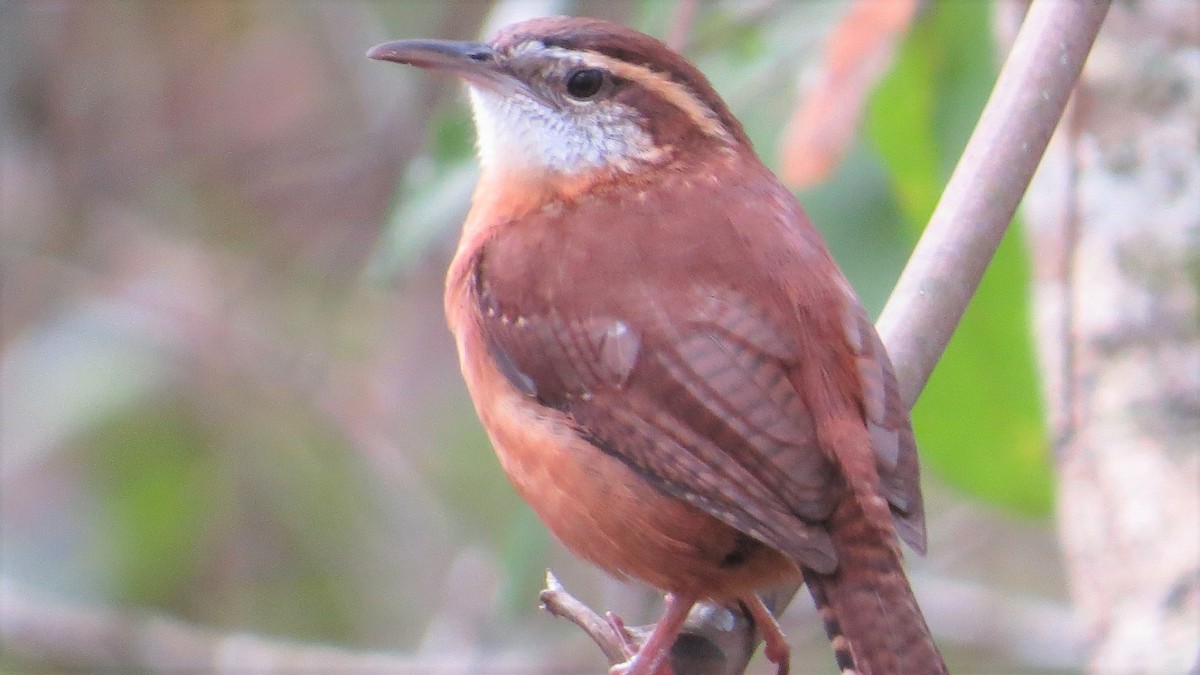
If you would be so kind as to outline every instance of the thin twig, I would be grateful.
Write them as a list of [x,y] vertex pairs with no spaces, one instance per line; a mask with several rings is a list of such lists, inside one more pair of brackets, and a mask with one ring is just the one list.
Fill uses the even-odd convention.
[[622,650],[623,642],[609,623],[585,604],[567,592],[552,572],[546,571],[546,588],[538,595],[542,609],[555,616],[569,620],[580,628],[599,646],[612,666],[626,660]]
[[683,52],[687,44],[697,8],[698,0],[679,0],[671,24],[668,29],[669,32],[664,42],[673,50]]

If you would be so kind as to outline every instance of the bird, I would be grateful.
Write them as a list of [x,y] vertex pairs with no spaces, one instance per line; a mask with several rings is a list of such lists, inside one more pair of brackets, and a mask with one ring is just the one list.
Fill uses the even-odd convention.
[[404,40],[374,46],[366,56],[456,77],[465,82],[476,131],[480,174],[445,283],[445,308],[467,389],[506,475],[550,531],[573,553],[620,579],[636,579],[665,593],[664,611],[640,646],[630,638],[612,675],[669,674],[670,651],[693,605],[705,600],[748,612],[780,674],[790,667],[789,645],[759,594],[803,579],[819,609],[841,671],[866,675],[945,673],[946,667],[903,571],[899,539],[923,554],[926,536],[915,436],[888,355],[864,308],[799,203],[757,155],[743,127],[699,68],[655,38],[614,22],[582,17],[541,17],[506,26],[487,42]]

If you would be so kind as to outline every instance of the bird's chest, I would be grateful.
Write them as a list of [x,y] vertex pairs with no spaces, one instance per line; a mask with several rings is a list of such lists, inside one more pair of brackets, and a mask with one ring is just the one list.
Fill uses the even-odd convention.
[[[627,377],[638,377],[637,365],[663,327],[671,325],[685,305],[681,283],[702,284],[705,276],[700,269],[688,269],[688,246],[660,246],[661,236],[641,236],[629,224],[576,220],[525,230],[516,227],[491,239],[452,273],[446,302],[456,336],[462,370],[478,414],[510,481],[558,539],[574,552],[614,574],[636,577],[662,589],[703,593],[719,599],[735,597],[768,578],[794,574],[794,567],[778,554],[690,504],[665,494],[625,463],[581,436],[567,409],[569,402],[606,388],[611,392]],[[506,338],[506,349],[498,350],[488,343],[499,334]],[[564,359],[572,355],[587,362],[567,369]],[[727,568],[730,557],[746,561],[736,569]],[[570,338],[551,338],[557,329],[570,332]]]
[[465,321],[456,333],[462,370],[475,407],[509,481],[557,539],[576,554],[618,577],[633,577],[662,590],[699,595],[725,602],[796,575],[796,568],[788,559],[690,504],[663,493],[620,460],[602,451],[578,433],[568,414],[540,405],[513,385],[481,345],[477,322]]

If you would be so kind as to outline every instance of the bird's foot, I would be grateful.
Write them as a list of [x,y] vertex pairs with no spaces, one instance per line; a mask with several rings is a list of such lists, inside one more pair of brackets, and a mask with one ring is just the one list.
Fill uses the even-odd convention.
[[[616,634],[621,643],[622,652],[626,659],[626,664],[630,663],[640,650],[640,642],[627,627],[623,619],[615,613],[609,611],[605,613],[605,618],[608,624]],[[619,675],[611,670],[610,674],[615,675]]]
[[664,613],[648,636],[639,646],[634,645],[638,641],[617,617],[609,612],[607,616],[609,621],[618,634],[624,636],[629,641],[626,646],[634,651],[626,662],[612,666],[608,675],[675,675],[670,663],[669,655],[691,608],[698,599],[692,595],[667,594],[665,601],[666,607]]
[[764,656],[777,667],[776,675],[787,675],[790,668],[790,649],[785,636],[773,615],[757,596],[742,597],[742,603],[753,620],[756,628],[764,643]]
[[776,675],[788,675],[790,668],[790,647],[784,643],[782,650],[778,649],[777,645],[773,645],[769,642],[764,644],[764,654],[769,661],[776,665]]
[[674,675],[669,666],[662,662],[667,660],[660,654],[657,659],[654,654],[650,654],[643,648],[644,638],[636,629],[631,630],[620,616],[610,611],[605,614],[606,621],[619,638],[625,661],[609,668],[608,675]]

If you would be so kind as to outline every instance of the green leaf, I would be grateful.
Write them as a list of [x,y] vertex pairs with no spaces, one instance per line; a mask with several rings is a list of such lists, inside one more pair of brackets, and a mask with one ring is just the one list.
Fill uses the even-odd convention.
[[95,433],[90,442],[91,475],[97,479],[96,490],[102,510],[97,519],[103,536],[97,540],[97,558],[111,562],[117,597],[130,603],[167,605],[178,599],[180,591],[198,570],[218,498],[209,480],[214,471],[214,459],[203,450],[205,441],[199,429],[170,406],[140,411],[139,415],[114,419]]
[[1028,267],[1018,232],[1009,232],[913,413],[924,458],[952,484],[990,502],[1030,514],[1047,514],[1051,509],[1053,483],[1028,327]]
[[[1028,324],[1028,265],[1017,234],[1012,231],[1002,244],[968,310],[914,410],[914,421],[925,465],[932,468],[950,484],[988,502],[1029,514],[1046,514],[1051,509],[1053,484]],[[986,3],[944,3],[935,5],[918,20],[899,51],[893,68],[874,94],[868,110],[867,131],[887,171],[894,192],[914,239],[932,212],[947,177],[962,150],[994,80]]]

